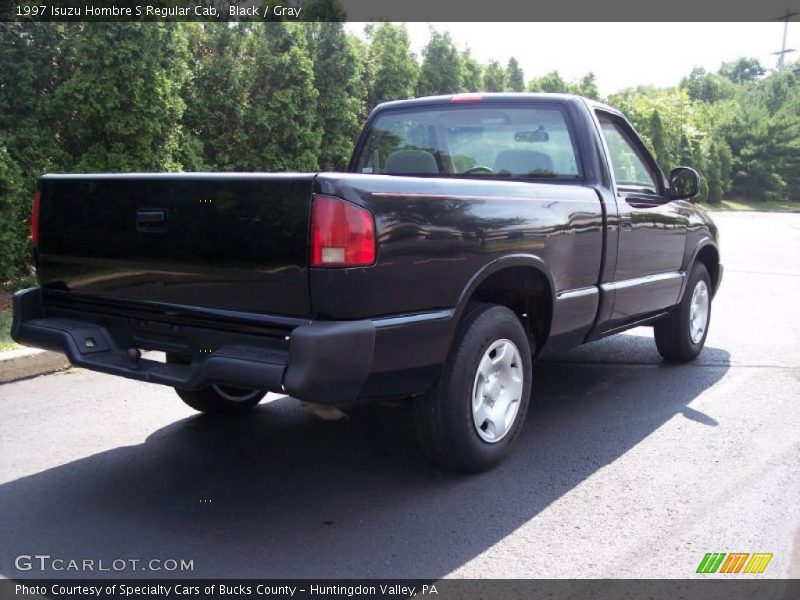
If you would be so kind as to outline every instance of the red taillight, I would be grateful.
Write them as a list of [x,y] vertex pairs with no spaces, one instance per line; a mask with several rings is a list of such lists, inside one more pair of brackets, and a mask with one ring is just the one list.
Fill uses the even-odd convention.
[[31,219],[31,237],[33,246],[37,246],[39,242],[39,226],[40,214],[41,192],[37,190],[35,190],[33,197]]
[[462,102],[479,102],[483,100],[482,94],[476,93],[464,93],[460,94],[452,95],[451,102],[455,103]]
[[376,251],[375,246],[375,226],[373,216],[369,211],[338,198],[316,194],[313,199],[311,221],[311,266],[326,267],[347,267],[371,265],[375,262]]

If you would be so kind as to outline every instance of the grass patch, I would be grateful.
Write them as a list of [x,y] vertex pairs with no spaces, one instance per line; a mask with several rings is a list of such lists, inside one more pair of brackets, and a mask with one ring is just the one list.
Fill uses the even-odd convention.
[[10,331],[12,320],[12,314],[10,310],[6,310],[4,311],[0,311],[0,351],[12,350],[21,347],[12,340],[10,336]]
[[797,212],[800,212],[800,202],[782,201],[766,201],[760,202],[736,200],[722,200],[720,204],[715,204],[699,203],[704,208],[710,210],[749,211]]
[[[10,332],[12,321],[12,293],[15,289],[19,289],[15,282],[0,282],[0,351],[22,348],[12,340],[10,336]],[[18,282],[24,284],[25,282]]]

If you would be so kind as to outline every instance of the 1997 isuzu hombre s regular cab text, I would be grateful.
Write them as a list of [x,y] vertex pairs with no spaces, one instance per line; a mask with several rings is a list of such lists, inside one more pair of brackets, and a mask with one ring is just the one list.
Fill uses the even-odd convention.
[[[722,276],[716,227],[708,216],[687,200],[697,194],[700,177],[690,168],[678,167],[666,178],[629,122],[615,109],[577,96],[542,94],[464,94],[383,103],[371,113],[346,173],[196,173],[44,175],[34,198],[32,228],[39,286],[15,294],[12,336],[19,343],[64,352],[76,366],[172,387],[189,406],[210,414],[238,413],[255,406],[268,390],[315,403],[341,405],[365,399],[409,397],[421,445],[433,462],[463,471],[487,470],[507,455],[524,422],[530,396],[533,358],[645,324],[653,325],[657,349],[667,359],[689,361],[701,352],[707,335],[711,303]],[[141,350],[164,351],[166,363],[141,357]]]

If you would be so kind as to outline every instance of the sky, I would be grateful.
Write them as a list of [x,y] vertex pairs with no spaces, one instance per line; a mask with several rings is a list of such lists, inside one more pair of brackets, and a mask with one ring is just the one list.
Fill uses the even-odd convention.
[[[469,47],[473,56],[483,63],[493,59],[505,64],[511,56],[516,57],[524,71],[526,81],[556,69],[566,79],[575,80],[592,70],[596,76],[600,93],[606,95],[627,87],[645,84],[660,86],[675,85],[697,65],[715,72],[723,61],[730,61],[742,56],[755,57],[769,70],[775,67],[777,57],[770,54],[780,49],[784,26],[782,22],[761,23],[407,23],[412,49],[418,58],[429,37],[429,27],[449,32],[459,49]],[[789,22],[787,48],[800,49],[800,22]],[[345,26],[352,32],[363,36],[363,23],[349,23]],[[800,51],[786,56],[788,61],[800,59]]]

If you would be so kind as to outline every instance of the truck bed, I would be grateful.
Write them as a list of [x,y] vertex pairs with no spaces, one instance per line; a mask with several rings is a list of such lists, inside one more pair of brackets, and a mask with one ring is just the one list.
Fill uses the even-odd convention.
[[38,272],[45,291],[54,296],[66,291],[70,299],[97,298],[161,303],[247,313],[308,316],[310,312],[307,235],[314,174],[181,174],[47,175],[41,179],[41,215]]

